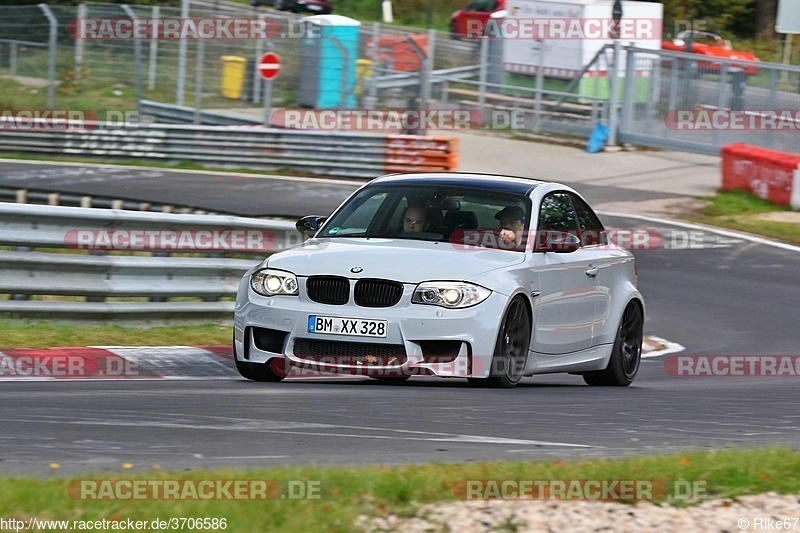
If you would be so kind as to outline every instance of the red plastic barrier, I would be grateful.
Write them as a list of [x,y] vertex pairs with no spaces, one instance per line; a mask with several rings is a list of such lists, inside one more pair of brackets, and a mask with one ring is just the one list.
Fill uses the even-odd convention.
[[778,205],[789,205],[794,209],[800,209],[800,155],[787,153],[743,144],[733,144],[722,147],[722,190],[742,189]]

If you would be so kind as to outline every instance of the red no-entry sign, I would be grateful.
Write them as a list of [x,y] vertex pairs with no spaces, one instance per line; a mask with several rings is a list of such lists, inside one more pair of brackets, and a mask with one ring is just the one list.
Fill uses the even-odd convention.
[[271,80],[277,77],[281,68],[280,58],[276,53],[268,52],[262,56],[259,62],[258,69],[261,77],[267,80]]

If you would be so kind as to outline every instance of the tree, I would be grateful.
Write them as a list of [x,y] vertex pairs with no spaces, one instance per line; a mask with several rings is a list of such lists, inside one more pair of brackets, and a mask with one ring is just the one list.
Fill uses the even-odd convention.
[[756,0],[755,12],[756,28],[756,36],[761,39],[768,40],[775,39],[776,35],[775,28],[777,13],[777,0]]
[[[724,33],[732,33],[743,36],[751,32],[752,28],[742,27],[742,21],[755,19],[755,4],[759,2],[773,2],[777,0],[664,0],[664,17],[668,24],[672,22],[676,27],[682,25],[683,30],[687,26],[693,24],[695,28]],[[674,27],[665,28],[666,33],[674,33]]]

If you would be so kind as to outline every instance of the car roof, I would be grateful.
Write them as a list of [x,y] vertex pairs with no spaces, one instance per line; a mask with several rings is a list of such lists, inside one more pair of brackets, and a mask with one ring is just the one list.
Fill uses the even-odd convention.
[[473,187],[481,189],[490,189],[495,191],[527,195],[536,187],[550,182],[521,177],[478,173],[456,172],[443,172],[439,173],[414,173],[390,174],[374,179],[368,184],[422,186],[427,186],[431,185]]

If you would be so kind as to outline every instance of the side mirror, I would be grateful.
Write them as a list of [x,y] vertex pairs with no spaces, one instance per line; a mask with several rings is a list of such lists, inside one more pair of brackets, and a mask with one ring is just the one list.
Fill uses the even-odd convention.
[[534,249],[535,252],[571,253],[577,250],[581,247],[581,240],[576,234],[568,232],[552,230],[546,230],[537,232],[537,238]]
[[308,215],[301,218],[296,222],[295,226],[298,231],[303,234],[304,238],[307,238],[314,235],[328,217],[316,215]]

